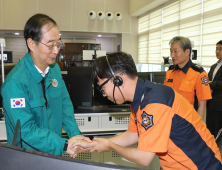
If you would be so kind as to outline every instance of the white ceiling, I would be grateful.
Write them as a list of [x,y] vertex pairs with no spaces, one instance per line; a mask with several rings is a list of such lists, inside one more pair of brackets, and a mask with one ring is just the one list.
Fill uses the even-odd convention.
[[[60,32],[61,34],[61,38],[98,38],[98,35],[102,35],[102,37],[116,37],[117,35],[118,34],[110,33],[90,33],[86,32],[88,33],[80,32],[82,33],[78,32]],[[23,31],[9,31],[11,30],[5,31],[1,30],[0,33],[0,38],[15,37],[23,37]],[[15,33],[19,33],[19,35],[15,35]]]

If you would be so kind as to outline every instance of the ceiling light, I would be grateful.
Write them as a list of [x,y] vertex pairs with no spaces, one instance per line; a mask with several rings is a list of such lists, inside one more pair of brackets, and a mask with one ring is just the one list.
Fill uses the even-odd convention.
[[15,35],[19,35],[19,33],[15,33]]
[[101,37],[103,35],[98,35],[98,37]]
[[63,34],[58,34],[61,35]]

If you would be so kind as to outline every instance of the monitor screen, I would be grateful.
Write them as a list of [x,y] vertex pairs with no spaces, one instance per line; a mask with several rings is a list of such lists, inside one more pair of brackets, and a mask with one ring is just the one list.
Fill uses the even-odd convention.
[[152,82],[163,84],[166,76],[166,72],[165,71],[163,72],[138,72],[138,77],[144,80],[148,80]]
[[164,84],[165,76],[166,78],[166,72],[165,71],[163,72],[149,72],[152,73],[153,81],[153,82],[157,83]]
[[[4,64],[4,75],[10,74],[8,73],[14,68],[16,64]],[[1,76],[2,74],[2,68],[0,68],[0,74]],[[2,66],[0,63],[0,67]]]
[[[12,51],[3,51],[4,61],[4,63],[13,63]],[[1,62],[1,50],[0,52],[0,64]]]
[[93,105],[96,106],[103,106],[118,105],[114,103],[107,99],[107,97],[104,97],[100,91],[98,90],[97,89],[98,85],[94,83],[94,92]]
[[92,67],[69,67],[68,70],[68,74],[64,74],[63,77],[72,102],[74,107],[82,106],[91,107],[92,107]]
[[138,72],[138,77],[144,80],[150,80],[150,73],[148,72]]

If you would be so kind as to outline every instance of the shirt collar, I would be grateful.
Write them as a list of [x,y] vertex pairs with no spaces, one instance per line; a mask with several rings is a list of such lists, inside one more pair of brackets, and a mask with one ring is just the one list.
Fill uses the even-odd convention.
[[[28,52],[27,52],[23,59],[20,61],[24,61],[29,71],[33,78],[36,82],[36,83],[40,83],[42,81],[43,77],[36,68],[31,57],[30,53]],[[49,68],[48,75],[50,75],[50,70]]]
[[145,82],[149,82],[144,80],[143,80],[139,78],[138,79],[135,92],[133,102],[131,103],[131,107],[134,111],[136,114],[139,107],[139,105],[141,102],[142,97],[146,90],[145,87],[146,87]]
[[222,65],[222,61],[219,61],[218,59],[217,65]]
[[35,64],[35,66],[36,68],[40,74],[44,77],[45,77],[45,76],[49,71],[49,65],[44,71],[43,73]]
[[180,70],[184,72],[186,74],[188,70],[192,65],[193,64],[191,60],[190,59],[187,63],[181,70],[181,67],[180,69],[178,65],[175,66],[174,70]]

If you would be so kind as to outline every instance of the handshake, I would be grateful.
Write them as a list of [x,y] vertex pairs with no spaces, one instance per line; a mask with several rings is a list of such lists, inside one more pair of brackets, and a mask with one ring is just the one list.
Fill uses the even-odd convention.
[[103,152],[108,151],[110,150],[109,145],[111,141],[110,141],[107,139],[99,138],[95,138],[92,140],[91,140],[87,137],[80,135],[78,135],[73,137],[68,140],[68,147],[66,152],[71,155],[69,156],[74,158],[80,153],[89,151],[92,152],[96,151],[99,152]]

